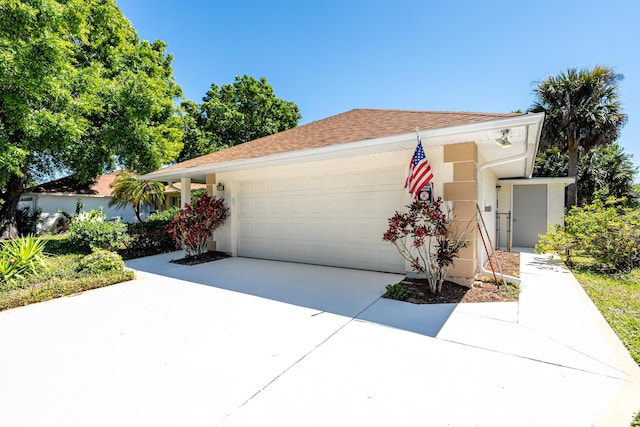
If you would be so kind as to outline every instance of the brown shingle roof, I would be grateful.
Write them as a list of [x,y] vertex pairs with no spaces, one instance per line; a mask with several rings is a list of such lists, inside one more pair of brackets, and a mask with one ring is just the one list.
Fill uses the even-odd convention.
[[41,184],[34,187],[28,192],[37,193],[77,194],[84,195],[92,195],[111,196],[111,190],[110,185],[121,171],[121,169],[99,177],[93,182],[85,183],[81,183],[73,177],[65,177]]
[[274,154],[295,151],[394,135],[414,131],[416,127],[426,130],[474,123],[512,116],[517,114],[493,113],[449,112],[390,110],[356,109],[344,113],[251,141],[226,149],[179,163],[163,169],[168,170],[198,166],[228,161],[259,157]]

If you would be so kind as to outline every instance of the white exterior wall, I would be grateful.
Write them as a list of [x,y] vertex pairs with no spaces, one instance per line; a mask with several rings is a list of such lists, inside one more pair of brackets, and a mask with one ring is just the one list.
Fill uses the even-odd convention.
[[104,214],[110,219],[116,217],[120,217],[123,222],[137,222],[133,208],[129,206],[121,209],[114,207],[108,207],[111,197],[105,196],[89,196],[85,195],[81,196],[75,195],[49,194],[29,194],[22,197],[33,199],[31,203],[21,202],[19,206],[29,206],[33,209],[40,209],[44,213],[57,213],[59,209],[73,216],[79,199],[84,205],[82,211],[98,210],[102,206]]
[[564,225],[564,210],[565,184],[561,183],[548,184],[548,205],[547,224],[552,226],[559,225]]
[[[485,240],[487,237],[491,240],[486,242],[488,250],[491,251],[491,246],[495,247],[496,243],[495,239],[496,233],[496,207],[498,195],[496,187],[498,179],[495,173],[491,169],[487,169],[482,172],[482,187],[480,197],[478,203],[487,231],[485,232],[482,222],[479,224],[482,229]],[[479,260],[479,265],[483,265],[488,261],[488,257],[482,243],[482,240],[478,233],[478,244],[481,249],[481,256]]]

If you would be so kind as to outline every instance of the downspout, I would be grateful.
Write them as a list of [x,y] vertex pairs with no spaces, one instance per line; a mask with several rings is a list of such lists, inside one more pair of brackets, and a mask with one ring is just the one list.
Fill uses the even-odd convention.
[[[522,153],[509,157],[484,163],[477,168],[477,202],[480,203],[482,192],[482,178],[484,170],[488,168],[513,162],[521,160],[526,158],[532,154],[535,148],[535,144],[529,144],[529,125],[527,125],[525,129],[525,142],[527,149]],[[479,272],[486,275],[492,275],[493,272],[485,269],[481,262],[482,256],[482,249],[480,245],[476,245],[477,255],[479,262]],[[507,275],[496,272],[496,274],[506,280],[516,283],[520,283],[520,278]]]

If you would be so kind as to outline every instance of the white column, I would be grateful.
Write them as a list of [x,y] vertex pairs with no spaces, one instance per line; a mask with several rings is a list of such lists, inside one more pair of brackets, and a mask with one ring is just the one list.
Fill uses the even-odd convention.
[[181,208],[184,208],[185,203],[186,204],[190,204],[191,200],[191,179],[188,177],[182,177],[180,183],[181,181]]

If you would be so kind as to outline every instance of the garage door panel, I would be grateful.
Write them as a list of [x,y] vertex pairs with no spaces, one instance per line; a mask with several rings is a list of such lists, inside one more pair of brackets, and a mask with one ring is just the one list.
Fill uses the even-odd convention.
[[[312,176],[293,176],[288,179],[263,179],[263,183],[241,183],[237,187],[238,255],[243,256],[396,272],[404,272],[404,262],[392,246],[382,241],[382,236],[387,226],[387,219],[397,210],[402,209],[405,202],[403,168],[384,170]],[[388,184],[391,179],[396,184]]]

